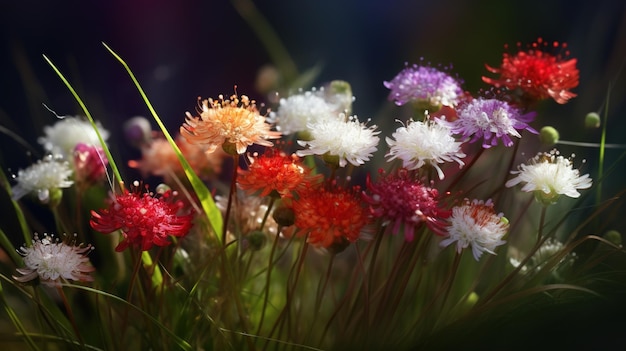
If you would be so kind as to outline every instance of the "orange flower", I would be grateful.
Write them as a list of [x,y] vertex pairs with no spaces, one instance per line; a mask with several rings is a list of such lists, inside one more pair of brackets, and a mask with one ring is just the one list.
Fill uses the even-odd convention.
[[363,201],[352,191],[340,188],[327,189],[323,188],[315,188],[301,194],[300,198],[293,201],[292,206],[296,216],[295,225],[299,230],[300,234],[308,234],[308,242],[313,245],[328,248],[334,245],[341,246],[346,242],[353,242],[357,240],[368,221],[368,215],[366,210],[363,206]]
[[239,175],[237,181],[240,188],[250,193],[260,192],[261,197],[269,195],[273,192],[275,192],[282,197],[292,197],[292,191],[303,190],[306,186],[319,181],[323,175],[312,176],[310,169],[302,164],[299,157],[294,154],[288,155],[284,152],[273,149],[269,149],[265,154],[260,156],[256,155],[249,157],[250,164],[247,170],[238,169]]
[[[566,51],[564,56],[551,54],[542,50],[540,46],[549,47],[540,37],[536,42],[532,44],[530,49],[526,51],[521,50],[515,55],[504,53],[501,68],[486,67],[490,72],[500,74],[499,78],[482,77],[483,81],[496,87],[504,87],[510,90],[520,89],[530,100],[537,100],[552,98],[561,105],[577,95],[569,90],[578,86],[579,80],[579,71],[576,67],[577,59],[565,59],[570,53]],[[560,44],[554,41],[553,48],[566,48],[566,43]]]
[[266,139],[279,139],[282,133],[275,131],[271,131],[265,117],[260,114],[256,106],[256,102],[244,95],[240,96],[233,95],[228,99],[224,99],[223,95],[219,95],[217,101],[211,98],[202,101],[200,117],[193,117],[188,111],[186,121],[180,128],[181,135],[191,143],[205,146],[208,153],[213,151],[221,145],[228,154],[244,154],[249,145],[256,144],[270,147],[274,145]]
[[[173,184],[172,173],[182,179],[185,179],[185,174],[178,158],[168,141],[162,135],[157,134],[150,143],[146,143],[141,146],[142,160],[132,160],[128,162],[129,166],[140,170],[143,176],[151,175],[163,177],[166,184]],[[208,179],[215,175],[220,173],[223,161],[226,155],[222,150],[216,149],[213,153],[205,152],[199,145],[191,144],[184,138],[177,134],[174,140],[187,161],[198,176],[204,179]]]

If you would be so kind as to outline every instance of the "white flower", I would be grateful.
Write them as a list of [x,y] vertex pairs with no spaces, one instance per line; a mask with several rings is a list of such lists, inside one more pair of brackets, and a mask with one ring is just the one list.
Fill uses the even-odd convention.
[[21,247],[18,251],[24,258],[25,268],[19,268],[15,270],[23,276],[14,276],[13,278],[22,283],[30,281],[38,277],[43,284],[50,286],[59,286],[61,281],[71,280],[80,281],[93,281],[93,277],[88,274],[96,269],[90,264],[86,254],[94,248],[90,245],[86,246],[78,246],[66,244],[54,239],[53,235],[44,234],[44,236],[41,240],[36,233],[31,247]]
[[324,91],[310,91],[280,99],[279,106],[276,112],[270,112],[268,122],[276,124],[276,129],[285,135],[300,132],[307,131],[307,125],[313,123],[325,120],[338,119],[339,113],[343,112],[338,109],[342,105],[338,103],[333,103],[332,99],[325,98]]
[[391,136],[395,139],[386,138],[387,144],[391,147],[387,155],[389,161],[396,159],[402,160],[403,167],[412,170],[420,168],[426,164],[430,165],[436,169],[440,179],[444,179],[444,174],[438,163],[457,161],[461,168],[465,163],[460,159],[466,156],[461,150],[461,142],[457,142],[453,137],[449,128],[446,124],[430,120],[425,122],[417,121],[409,121],[408,124],[397,129]]
[[506,182],[506,187],[512,187],[520,183],[525,183],[521,190],[527,192],[535,192],[537,199],[545,203],[554,203],[560,195],[564,195],[574,198],[578,198],[580,194],[577,189],[586,189],[592,187],[592,181],[588,174],[580,176],[578,169],[573,169],[571,160],[559,155],[557,150],[538,154],[531,160],[529,164],[520,164],[517,171],[511,171],[511,174],[518,175]]
[[16,179],[17,185],[12,188],[13,199],[16,200],[29,193],[36,193],[39,200],[43,203],[47,203],[50,198],[50,192],[56,190],[72,186],[73,181],[69,179],[72,174],[72,171],[67,161],[61,161],[56,158],[48,155],[47,157],[30,166],[24,170],[19,170]]
[[466,199],[464,205],[453,207],[451,216],[449,219],[450,224],[447,230],[449,236],[440,242],[440,246],[445,247],[455,242],[458,254],[464,249],[471,245],[474,258],[478,261],[483,252],[487,252],[493,254],[496,247],[505,243],[502,239],[507,232],[509,227],[508,221],[504,219],[502,213],[496,215],[491,199],[486,202],[476,200],[470,201]]
[[[82,143],[91,146],[96,146],[101,147],[101,144],[93,127],[90,122],[79,117],[66,117],[59,120],[52,126],[45,126],[44,129],[45,136],[39,138],[38,140],[43,146],[46,151],[56,155],[62,155],[66,160],[71,160],[74,149],[78,143]],[[103,129],[101,125],[97,123],[98,130],[105,141],[109,135],[108,130]]]
[[349,162],[355,166],[358,166],[369,160],[372,154],[376,151],[379,140],[377,136],[381,131],[375,131],[376,125],[368,126],[364,123],[360,123],[355,116],[350,116],[346,122],[344,116],[339,120],[323,120],[313,124],[308,125],[311,136],[311,140],[304,141],[299,139],[298,142],[301,146],[308,146],[308,149],[296,151],[298,156],[315,155],[323,155],[327,154],[338,158],[338,166],[343,167]]
[[[560,253],[564,246],[561,242],[552,238],[548,238],[542,245],[533,255],[528,261],[527,264],[520,269],[523,274],[531,270],[540,270],[552,258],[559,253]],[[570,252],[559,260],[557,269],[551,272],[558,277],[558,270],[571,266],[573,264],[577,257],[575,252]],[[516,249],[511,249],[511,256],[509,259],[510,264],[517,268],[521,263],[521,255]]]

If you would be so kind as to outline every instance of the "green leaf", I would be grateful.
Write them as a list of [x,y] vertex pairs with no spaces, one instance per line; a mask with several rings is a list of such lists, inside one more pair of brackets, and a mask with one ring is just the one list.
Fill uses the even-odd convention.
[[174,150],[183,168],[186,175],[201,203],[202,207],[213,230],[219,241],[223,230],[223,221],[220,210],[217,207],[207,187],[194,171],[189,164],[162,122],[133,73],[125,61],[108,46],[107,44],[103,43],[106,49],[123,65],[139,92],[150,112],[166,138]]

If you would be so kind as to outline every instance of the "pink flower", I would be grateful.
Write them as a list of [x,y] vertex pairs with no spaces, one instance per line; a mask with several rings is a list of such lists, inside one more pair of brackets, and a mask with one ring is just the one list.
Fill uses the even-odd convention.
[[370,212],[373,217],[384,219],[383,225],[391,225],[391,233],[397,234],[403,226],[406,241],[413,241],[416,227],[424,224],[438,235],[443,235],[446,224],[444,220],[450,216],[451,212],[440,207],[439,202],[439,194],[436,189],[425,186],[422,182],[412,179],[406,169],[400,169],[396,174],[385,175],[381,172],[382,178],[376,183],[372,183],[368,176],[367,183],[368,192],[363,192],[362,197],[370,206]]

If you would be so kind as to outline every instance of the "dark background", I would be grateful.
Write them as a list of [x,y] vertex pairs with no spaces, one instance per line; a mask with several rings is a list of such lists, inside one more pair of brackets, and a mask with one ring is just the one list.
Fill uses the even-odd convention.
[[[148,116],[148,111],[124,69],[100,44],[105,41],[127,61],[171,132],[183,123],[185,111],[194,111],[197,96],[212,97],[237,91],[262,101],[266,98],[253,89],[258,68],[270,62],[270,57],[254,32],[228,0],[208,1],[118,1],[0,1],[0,124],[16,133],[40,151],[36,139],[43,134],[42,127],[55,122],[55,117],[43,107],[42,102],[63,116],[81,113],[71,95],[42,57],[46,54],[72,82],[93,114],[113,134],[110,141],[113,152],[125,159],[137,157],[137,153],[121,138],[123,121],[135,115]],[[626,0],[579,1],[565,0],[521,1],[479,0],[475,1],[321,0],[313,1],[269,0],[258,1],[257,6],[277,32],[301,72],[321,62],[323,70],[313,85],[317,86],[334,79],[342,79],[351,83],[356,100],[353,111],[360,117],[373,119],[378,125],[398,117],[381,112],[389,111],[388,92],[381,82],[390,79],[402,69],[405,62],[417,62],[422,58],[435,64],[454,64],[453,72],[464,79],[466,89],[471,92],[487,87],[479,78],[487,73],[483,64],[500,65],[504,44],[529,43],[541,37],[548,41],[567,42],[572,56],[577,58],[580,71],[580,86],[574,91],[580,95],[563,106],[547,100],[539,114],[560,130],[562,139],[597,143],[601,132],[582,128],[584,116],[591,111],[601,111],[609,95],[607,142],[626,144],[625,74],[621,69],[626,59]],[[572,336],[592,340],[598,336],[623,334],[624,318],[619,317],[624,308],[614,309],[612,305],[595,312],[595,306],[583,308],[598,323],[591,323],[576,312],[577,320],[567,323],[570,316],[554,314],[545,323],[537,322],[537,315],[529,314],[529,322],[543,328],[539,335],[548,336],[551,324],[558,325]],[[0,137],[0,164],[6,173],[31,164],[27,150],[2,133]],[[613,194],[624,189],[624,166],[620,166],[605,182],[605,194]],[[597,167],[597,150],[561,146],[563,154],[575,152],[587,159],[586,173]],[[493,331],[506,331],[499,339],[515,335],[527,346],[533,339],[516,333],[518,326],[505,325]],[[607,166],[615,161],[623,150],[607,150]],[[616,223],[616,229],[626,229],[623,223]],[[605,310],[613,310],[604,321]],[[486,339],[494,335],[485,332]]]

